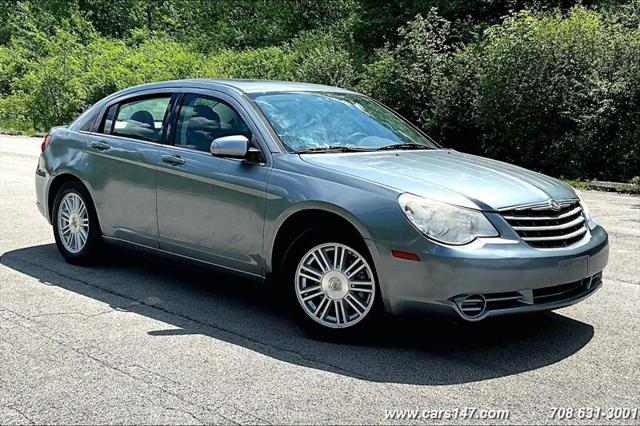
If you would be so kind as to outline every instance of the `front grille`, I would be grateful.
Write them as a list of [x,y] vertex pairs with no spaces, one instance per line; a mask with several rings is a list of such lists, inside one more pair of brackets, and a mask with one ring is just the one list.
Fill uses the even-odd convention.
[[500,211],[502,215],[521,238],[531,246],[538,248],[558,248],[567,247],[581,240],[587,232],[586,223],[582,208],[577,200],[559,201],[559,208],[553,210],[549,203],[544,205],[515,208]]

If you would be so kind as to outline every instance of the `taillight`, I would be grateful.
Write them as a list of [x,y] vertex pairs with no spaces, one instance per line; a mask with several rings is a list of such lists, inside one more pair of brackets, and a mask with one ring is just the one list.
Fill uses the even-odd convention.
[[41,152],[44,152],[50,143],[52,138],[50,134],[47,134],[44,139],[41,145]]

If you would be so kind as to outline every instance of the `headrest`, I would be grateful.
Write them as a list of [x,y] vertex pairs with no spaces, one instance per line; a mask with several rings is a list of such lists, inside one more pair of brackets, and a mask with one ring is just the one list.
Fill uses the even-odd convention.
[[154,129],[155,127],[154,120],[152,114],[149,112],[144,110],[140,110],[133,113],[130,118],[130,121],[135,121],[140,123],[147,124],[150,128]]
[[214,111],[209,107],[205,105],[197,105],[193,107],[194,115],[194,116],[201,117],[214,121],[220,122],[220,116]]

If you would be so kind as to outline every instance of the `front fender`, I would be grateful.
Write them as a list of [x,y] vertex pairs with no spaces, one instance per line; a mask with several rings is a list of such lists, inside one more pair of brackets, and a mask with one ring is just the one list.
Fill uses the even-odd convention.
[[[265,228],[265,259],[267,263],[269,272],[271,269],[271,258],[277,232],[287,220],[297,213],[305,211],[322,211],[338,215],[350,223],[360,234],[366,240],[371,239],[369,232],[362,222],[347,210],[337,205],[324,200],[306,200],[291,205],[283,211],[280,211],[278,216],[268,224],[268,232]],[[272,213],[277,214],[277,212]]]
[[267,205],[265,215],[265,229],[263,249],[266,271],[272,271],[272,254],[277,233],[286,220],[296,213],[306,210],[318,210],[336,214],[350,223],[366,241],[391,236],[389,225],[396,223],[398,217],[402,214],[396,200],[397,192],[348,176],[342,175],[298,161],[293,157],[281,162],[272,172],[267,190]]

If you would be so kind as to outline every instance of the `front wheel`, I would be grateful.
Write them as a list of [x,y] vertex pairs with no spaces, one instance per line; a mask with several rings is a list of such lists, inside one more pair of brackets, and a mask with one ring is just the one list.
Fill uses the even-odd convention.
[[299,318],[307,330],[329,337],[335,337],[353,332],[366,326],[377,313],[378,299],[376,277],[372,262],[364,244],[355,239],[329,238],[318,233],[314,233],[295,244],[288,257],[288,280],[292,285]]
[[80,182],[68,182],[63,185],[58,192],[54,201],[53,222],[55,242],[61,254],[69,263],[81,265],[93,262],[101,244],[101,239],[97,216],[89,193]]

